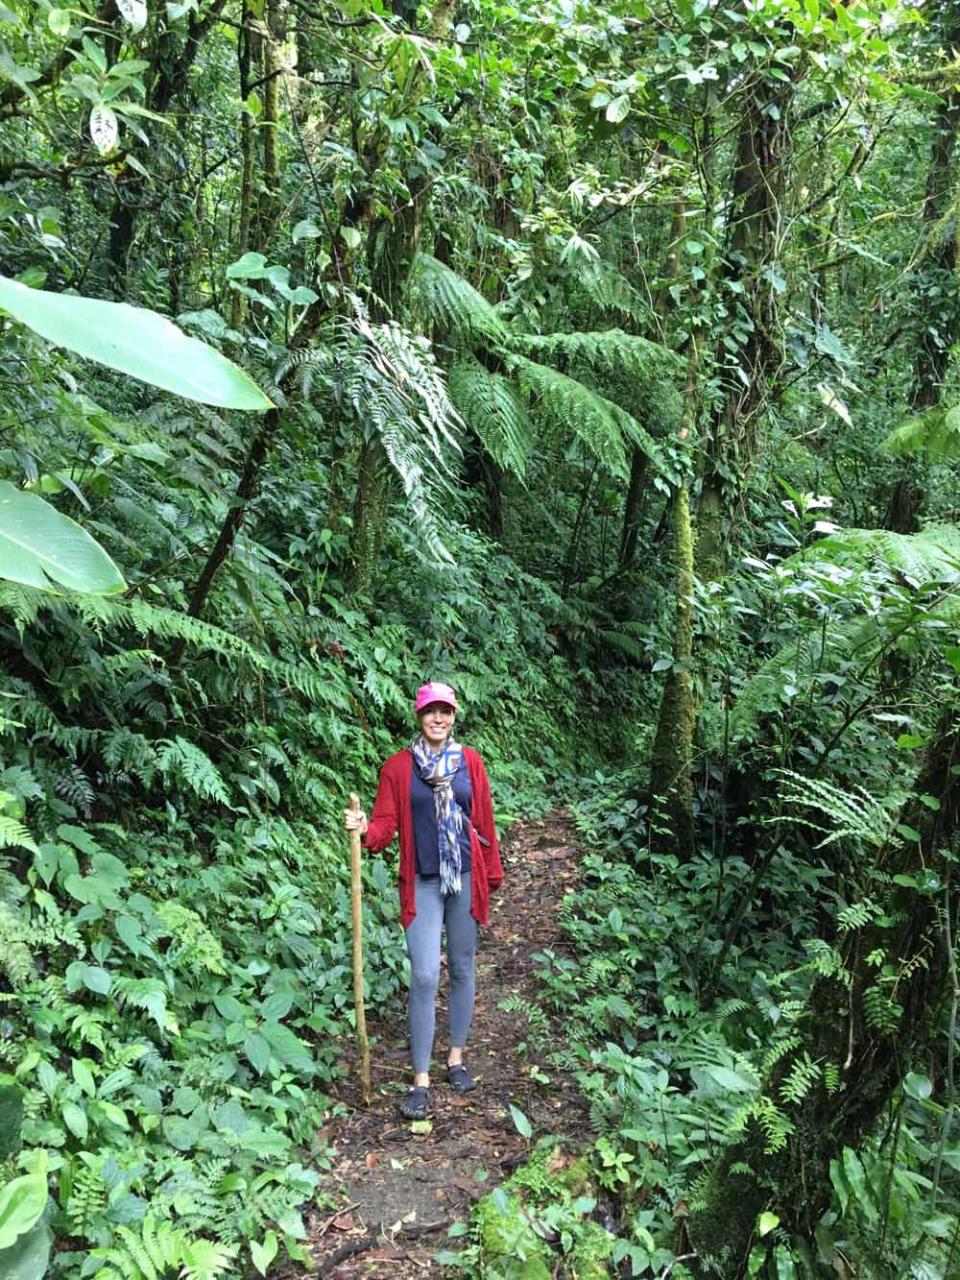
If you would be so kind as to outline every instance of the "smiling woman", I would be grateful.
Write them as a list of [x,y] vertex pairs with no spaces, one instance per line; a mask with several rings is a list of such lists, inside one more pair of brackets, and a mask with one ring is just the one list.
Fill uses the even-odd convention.
[[414,1084],[399,1105],[404,1117],[422,1119],[429,1111],[430,1062],[433,1047],[442,932],[446,929],[448,970],[450,974],[448,1082],[455,1092],[471,1091],[476,1085],[462,1061],[474,1009],[477,929],[489,922],[489,892],[500,885],[503,875],[486,770],[479,754],[455,740],[452,732],[458,708],[456,692],[450,685],[430,681],[417,691],[414,709],[420,731],[409,746],[384,762],[371,820],[362,811],[346,810],[346,829],[361,831],[366,849],[382,852],[399,832],[399,886],[402,923],[405,929],[411,969],[408,1019]]

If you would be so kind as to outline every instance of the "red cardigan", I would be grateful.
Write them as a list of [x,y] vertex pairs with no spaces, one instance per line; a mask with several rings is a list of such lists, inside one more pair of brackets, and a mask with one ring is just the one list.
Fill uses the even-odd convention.
[[[415,917],[415,882],[416,867],[412,810],[410,795],[413,758],[409,747],[389,757],[382,768],[377,794],[369,826],[363,841],[364,847],[373,852],[385,850],[399,830],[399,889],[402,926],[406,928]],[[494,821],[489,783],[483,762],[477,751],[464,747],[464,752],[471,783],[471,915],[482,925],[489,924],[489,895],[504,879]],[[481,844],[478,834],[489,843]]]

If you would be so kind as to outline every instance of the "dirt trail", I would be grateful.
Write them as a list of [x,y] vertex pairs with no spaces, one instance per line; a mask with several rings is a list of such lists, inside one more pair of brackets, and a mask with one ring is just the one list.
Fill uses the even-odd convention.
[[[564,949],[556,920],[560,901],[577,883],[577,857],[571,825],[560,813],[517,825],[503,846],[506,882],[491,904],[491,927],[482,931],[478,961],[476,1014],[465,1059],[478,1081],[478,1090],[464,1097],[454,1096],[446,1084],[442,1058],[432,1071],[432,1127],[430,1133],[414,1133],[397,1111],[397,1100],[409,1081],[404,1021],[370,1022],[375,1100],[370,1110],[362,1110],[353,1080],[342,1081],[338,1098],[352,1110],[333,1125],[329,1135],[335,1150],[332,1184],[343,1202],[337,1212],[317,1217],[309,1244],[321,1274],[345,1280],[439,1276],[443,1270],[431,1261],[434,1252],[447,1246],[446,1227],[468,1215],[472,1201],[502,1181],[523,1159],[527,1145],[516,1129],[507,1104],[512,1102],[529,1118],[535,1134],[558,1133],[576,1141],[589,1127],[576,1086],[531,1050],[521,1056],[516,1047],[529,1033],[524,1015],[502,1011],[498,1005],[513,994],[536,1005],[539,991],[531,955],[545,948]],[[446,973],[442,973],[435,1054],[446,1050]],[[534,1065],[551,1078],[548,1085],[530,1076]]]

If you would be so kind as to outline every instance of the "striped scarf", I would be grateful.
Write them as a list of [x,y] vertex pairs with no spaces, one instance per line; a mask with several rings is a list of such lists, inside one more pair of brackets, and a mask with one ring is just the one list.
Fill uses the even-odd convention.
[[463,814],[453,794],[452,782],[464,759],[462,746],[449,737],[440,753],[432,753],[423,737],[417,736],[410,748],[418,775],[433,790],[439,839],[440,886],[442,895],[461,892],[461,862],[459,838],[463,825]]

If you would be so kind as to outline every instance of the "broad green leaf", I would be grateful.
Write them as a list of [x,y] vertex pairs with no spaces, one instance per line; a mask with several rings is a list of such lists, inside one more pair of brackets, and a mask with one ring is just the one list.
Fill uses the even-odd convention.
[[29,1231],[39,1220],[47,1201],[47,1178],[45,1173],[37,1173],[13,1179],[0,1188],[0,1249],[9,1249],[19,1237]]
[[88,1122],[86,1113],[82,1107],[76,1103],[70,1101],[64,1103],[61,1109],[63,1120],[69,1130],[81,1141],[85,1141],[88,1135]]
[[255,1241],[250,1242],[251,1258],[256,1269],[262,1276],[266,1276],[268,1268],[277,1255],[278,1249],[278,1242],[276,1234],[272,1231],[268,1231],[262,1244]]
[[175,324],[157,313],[125,304],[52,293],[28,288],[8,278],[0,277],[0,306],[50,342],[180,396],[219,407],[263,412],[273,405],[245,372],[203,342],[186,336]]
[[509,1110],[515,1126],[520,1135],[526,1139],[531,1138],[533,1130],[531,1122],[523,1112],[512,1103],[508,1103]]
[[933,1090],[932,1083],[928,1077],[911,1071],[905,1077],[903,1083],[904,1092],[910,1097],[918,1101],[924,1101],[931,1097]]
[[125,589],[125,582],[113,560],[81,526],[35,495],[26,493],[4,480],[0,480],[0,578],[43,589],[57,585],[77,591],[98,594],[111,594]]
[[605,115],[606,120],[611,123],[619,123],[623,121],[629,113],[631,104],[629,96],[625,94],[621,94],[610,101],[606,108]]
[[271,1055],[270,1044],[260,1035],[251,1031],[244,1040],[244,1051],[247,1057],[258,1073],[262,1075],[266,1071],[270,1061]]
[[38,1224],[33,1229],[19,1237],[9,1249],[0,1249],[0,1275],[5,1280],[43,1280],[47,1273],[53,1238],[51,1230],[45,1225]]
[[778,1226],[780,1221],[779,1217],[775,1214],[768,1211],[764,1211],[759,1214],[757,1220],[757,1232],[760,1237],[763,1238]]

